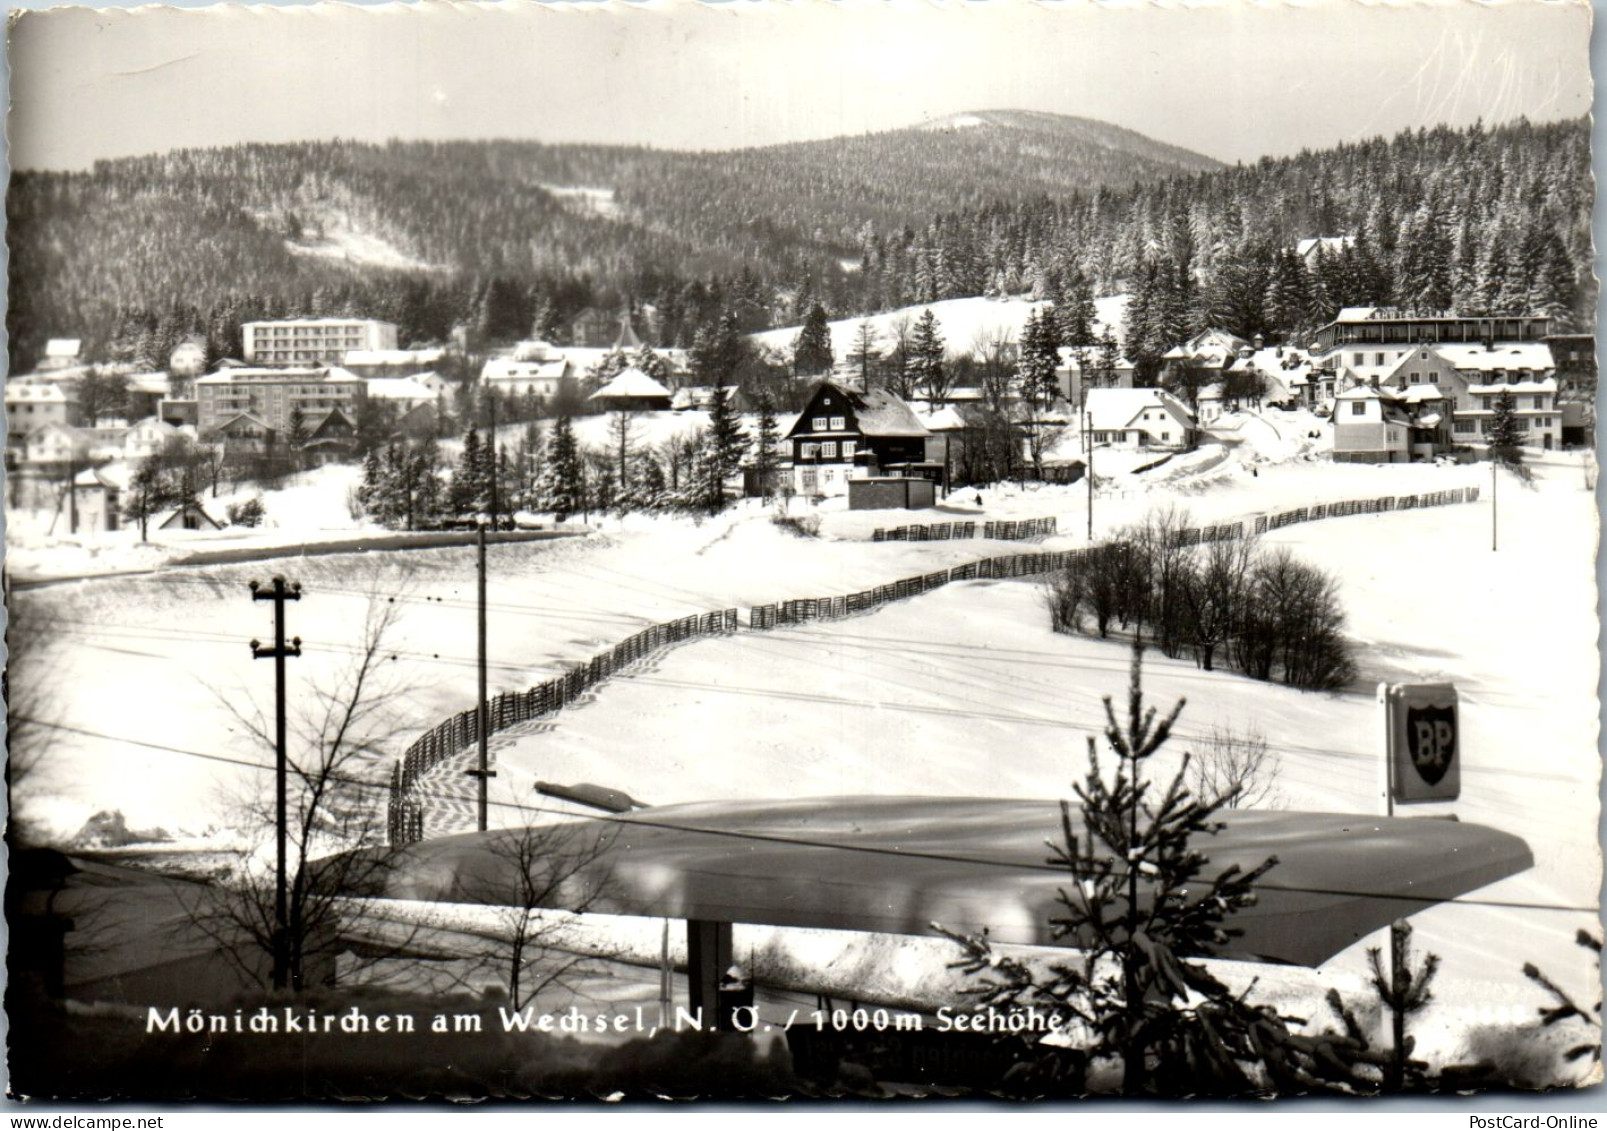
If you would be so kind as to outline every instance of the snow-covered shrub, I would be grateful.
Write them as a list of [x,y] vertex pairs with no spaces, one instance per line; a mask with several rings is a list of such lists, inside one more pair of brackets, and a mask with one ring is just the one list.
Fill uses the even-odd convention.
[[236,526],[255,527],[261,525],[265,516],[265,509],[261,496],[252,496],[242,501],[230,505],[225,509],[229,523]]
[[772,523],[789,531],[796,536],[811,538],[818,537],[821,524],[820,516],[812,515],[793,516],[791,515],[778,514],[772,516]]

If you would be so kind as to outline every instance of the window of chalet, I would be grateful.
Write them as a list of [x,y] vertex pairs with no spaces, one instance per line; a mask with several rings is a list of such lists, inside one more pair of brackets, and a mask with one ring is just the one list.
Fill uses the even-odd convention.
[[813,431],[820,432],[828,430],[829,424],[828,418],[824,417],[817,417],[812,418],[811,425]]
[[842,431],[846,429],[845,417],[839,416],[831,417],[830,426],[831,431]]
[[853,460],[856,450],[856,441],[842,441],[842,455],[845,460]]
[[835,459],[837,452],[837,444],[834,442],[826,442],[821,445],[821,454],[822,458],[831,459]]
[[1359,400],[1352,402],[1352,415],[1365,415],[1366,411],[1366,402]]

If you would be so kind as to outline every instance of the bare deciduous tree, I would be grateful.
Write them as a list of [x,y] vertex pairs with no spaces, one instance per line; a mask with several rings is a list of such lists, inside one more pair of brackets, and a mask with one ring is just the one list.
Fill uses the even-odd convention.
[[479,874],[463,882],[455,896],[457,902],[491,905],[497,927],[471,962],[471,973],[492,973],[506,987],[512,1008],[520,1010],[547,987],[569,986],[573,978],[588,971],[592,959],[563,948],[567,916],[551,913],[554,908],[581,914],[593,908],[607,891],[607,879],[600,863],[605,843],[590,823],[571,822],[542,824],[496,830],[487,835],[486,846],[497,862],[494,875]]
[[[377,570],[370,580],[368,608],[347,668],[333,679],[296,689],[287,742],[287,849],[286,984],[295,992],[331,978],[336,955],[345,948],[342,929],[364,914],[362,902],[347,893],[377,889],[389,864],[388,853],[351,851],[384,844],[384,761],[404,728],[394,709],[394,698],[406,692],[391,675],[386,642],[397,622],[396,580],[390,580],[385,594]],[[237,802],[236,821],[258,835],[235,852],[217,882],[203,888],[189,909],[187,926],[205,933],[246,978],[266,982],[275,948],[277,875],[273,860],[276,805],[272,774],[263,774]],[[267,753],[270,767],[275,749],[273,725],[260,709],[239,707],[231,697],[224,704]]]
[[1183,579],[1182,595],[1188,616],[1186,624],[1187,635],[1203,670],[1212,671],[1217,650],[1225,646],[1236,629],[1243,608],[1252,565],[1259,546],[1253,539],[1225,539],[1208,543],[1196,552],[1192,568]]
[[1209,738],[1202,740],[1191,749],[1188,782],[1191,792],[1215,808],[1276,808],[1278,800],[1277,784],[1281,769],[1279,757],[1270,750],[1264,736],[1257,730],[1238,731],[1230,727],[1213,727]]

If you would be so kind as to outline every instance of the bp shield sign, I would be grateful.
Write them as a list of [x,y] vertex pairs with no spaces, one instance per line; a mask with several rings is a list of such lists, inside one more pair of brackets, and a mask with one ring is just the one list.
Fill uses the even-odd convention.
[[1391,685],[1386,692],[1387,734],[1391,795],[1396,803],[1451,801],[1459,797],[1461,752],[1457,692],[1451,684]]

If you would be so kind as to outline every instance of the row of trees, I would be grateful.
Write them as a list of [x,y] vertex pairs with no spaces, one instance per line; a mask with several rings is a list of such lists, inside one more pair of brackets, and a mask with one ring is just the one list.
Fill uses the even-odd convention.
[[610,415],[608,444],[596,449],[582,449],[567,414],[550,422],[528,421],[512,449],[471,428],[464,434],[461,455],[447,468],[435,440],[398,440],[365,456],[363,480],[353,495],[354,510],[392,529],[431,529],[447,522],[483,518],[501,526],[521,511],[552,513],[561,521],[576,515],[657,511],[716,513],[726,507],[729,481],[747,465],[760,483],[775,488],[777,462],[774,451],[779,434],[774,411],[766,403],[757,416],[751,443],[726,396],[715,400],[706,428],[677,435],[651,447],[640,442],[638,413],[621,412]]
[[1186,513],[1174,508],[1151,513],[1143,523],[1124,529],[1053,580],[1047,591],[1053,629],[1074,634],[1091,630],[1104,639],[1117,626],[1151,642],[1170,658],[1190,653],[1202,669],[1210,671],[1224,661],[1255,679],[1279,681],[1302,689],[1338,689],[1355,679],[1356,669],[1342,632],[1344,618],[1335,578],[1319,567],[1300,561],[1286,546],[1268,548],[1252,537],[1198,543],[1185,533],[1193,527]]

